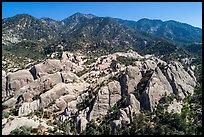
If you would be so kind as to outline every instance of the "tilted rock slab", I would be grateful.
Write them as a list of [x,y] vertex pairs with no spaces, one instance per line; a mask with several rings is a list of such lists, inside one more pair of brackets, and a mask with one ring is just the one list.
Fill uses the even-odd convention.
[[13,73],[8,73],[7,78],[8,90],[7,88],[8,96],[13,95],[17,95],[17,93],[14,93],[17,91],[22,87],[34,81],[33,77],[29,71],[30,70],[21,70],[17,71]]
[[157,105],[159,100],[166,94],[167,95],[168,95],[173,92],[172,88],[165,76],[162,74],[161,70],[157,67],[151,77],[144,91],[142,92],[140,102],[143,108],[153,111]]
[[171,61],[171,62],[168,66],[166,73],[166,76],[167,78],[170,82],[173,88],[174,94],[178,95],[183,98],[184,98],[190,94],[193,94],[194,92],[194,87],[196,86],[196,82],[194,77],[192,77],[190,76],[194,74],[191,74],[191,75],[186,72],[181,64],[182,63],[180,63],[176,61]]

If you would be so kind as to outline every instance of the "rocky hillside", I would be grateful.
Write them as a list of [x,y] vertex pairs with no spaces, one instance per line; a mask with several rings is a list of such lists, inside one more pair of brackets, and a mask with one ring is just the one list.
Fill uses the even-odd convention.
[[21,14],[8,18],[2,20],[2,134],[7,135],[68,135],[126,135],[130,134],[137,135],[167,135],[202,134],[202,42],[200,39],[200,30],[191,26],[172,21],[166,22],[143,19],[137,22],[126,21],[108,17],[98,17],[91,14],[85,14],[77,13],[61,21],[57,21],[49,18],[43,18],[39,19],[26,14]]
[[179,22],[173,20],[165,21],[164,22],[160,20],[152,20],[145,18],[137,21],[133,21],[117,19],[120,23],[127,25],[136,30],[139,30],[144,32],[150,34],[160,37],[163,37],[168,39],[174,42],[186,44],[189,44],[202,43],[202,29],[198,28],[199,27],[194,27],[188,24]]
[[[43,18],[39,19],[27,14],[20,14],[10,18],[6,18],[2,20],[2,38],[3,60],[4,62],[3,69],[13,71],[9,68],[21,69],[23,68],[18,66],[25,66],[31,60],[42,60],[55,52],[80,50],[86,53],[94,54],[99,56],[120,51],[126,51],[130,49],[137,51],[140,55],[153,54],[162,58],[167,61],[166,58],[183,58],[191,56],[192,53],[195,57],[202,47],[200,43],[201,42],[201,29],[190,27],[188,25],[179,23],[173,23],[173,25],[163,25],[163,27],[158,27],[158,33],[160,32],[163,34],[150,33],[150,29],[157,27],[157,23],[150,23],[155,21],[145,20],[141,20],[136,23],[128,23],[130,22],[108,17],[98,17],[91,14],[85,14],[77,13],[61,21],[56,21],[49,18]],[[196,39],[193,44],[198,44],[198,48],[194,48],[190,45],[186,46],[173,43],[176,41],[182,42],[183,40],[179,37],[182,32],[182,36],[189,40],[192,40]],[[167,24],[160,21],[159,26],[162,26],[161,24]],[[171,32],[171,38],[169,36]],[[189,45],[192,42],[188,42]]]
[[[150,112],[158,112],[158,106],[166,106],[165,113],[180,114],[184,113],[183,106],[185,109],[185,99],[194,94],[194,90],[196,86],[196,80],[194,73],[190,67],[186,71],[179,61],[172,61],[168,63],[152,55],[141,56],[136,52],[131,50],[126,52],[118,52],[111,54],[98,57],[92,58],[79,52],[63,52],[61,59],[47,59],[29,68],[7,73],[2,70],[2,99],[3,103],[2,134],[6,135],[11,134],[122,134],[120,128],[124,129],[135,128],[133,123],[136,115],[144,114],[144,111]],[[156,128],[156,122],[148,122],[145,124],[152,124],[152,129]],[[180,128],[175,128],[175,134],[180,132]],[[168,97],[171,101],[165,102]],[[160,114],[155,113],[156,117]],[[158,134],[156,131],[154,134]]]

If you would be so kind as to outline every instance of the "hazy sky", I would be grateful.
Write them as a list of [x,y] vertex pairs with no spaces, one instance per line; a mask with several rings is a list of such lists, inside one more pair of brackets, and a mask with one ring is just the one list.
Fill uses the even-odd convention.
[[137,21],[142,18],[157,19],[164,21],[171,20],[175,20],[183,23],[187,23],[194,26],[202,28],[202,2],[2,2],[2,18],[5,18],[14,16],[17,14],[21,14],[26,13],[38,18],[44,17],[48,17],[57,20],[61,20],[68,17],[74,13],[79,12],[89,14],[93,14],[97,16],[102,16],[102,17],[106,16],[119,18]]

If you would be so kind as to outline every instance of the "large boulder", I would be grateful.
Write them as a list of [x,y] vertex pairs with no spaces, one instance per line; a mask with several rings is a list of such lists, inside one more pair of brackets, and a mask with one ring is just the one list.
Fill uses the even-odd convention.
[[160,67],[157,67],[151,77],[144,91],[142,92],[140,101],[143,108],[153,111],[159,102],[159,101],[164,95],[168,95],[167,96],[171,93],[173,93],[173,92],[172,88],[168,81],[159,68]]
[[90,120],[93,119],[99,118],[104,116],[106,115],[109,108],[113,107],[116,102],[121,98],[121,90],[120,85],[118,81],[112,81],[107,84],[107,86],[105,86],[101,87],[98,93],[97,98],[93,106],[93,108],[90,114]]
[[39,78],[47,74],[51,74],[62,70],[62,65],[60,61],[61,60],[53,59],[47,59],[47,60],[34,66],[30,69],[30,71],[35,78]]
[[110,107],[113,107],[116,102],[121,98],[121,90],[120,83],[117,81],[113,81],[109,82],[107,86],[108,86],[109,93]]
[[[67,84],[63,83],[59,83],[56,85],[51,89],[44,93],[40,95],[41,101],[41,106],[43,107],[47,107],[50,103],[54,103],[56,100],[56,105],[61,108],[65,107],[65,102],[66,104],[68,103],[66,99],[70,97],[70,96],[68,97],[67,95],[71,95],[76,97],[77,96],[79,95],[89,87],[89,84],[84,82],[80,83],[69,83]],[[66,96],[67,97],[62,97],[62,96]],[[70,101],[69,103],[71,103]],[[60,100],[57,100],[58,99]]]
[[136,66],[131,66],[131,65],[127,67],[126,70],[125,74],[124,74],[120,77],[120,81],[122,93],[122,95],[124,94],[128,94],[134,92],[134,91],[137,87],[137,85],[140,81],[142,79],[142,75],[140,69]]
[[6,72],[2,70],[2,101],[4,101],[7,96],[6,89]]
[[63,82],[67,83],[78,82],[83,82],[83,80],[82,80],[75,74],[71,72],[63,72],[61,73],[63,81]]
[[90,120],[92,119],[96,120],[97,117],[102,117],[106,115],[109,108],[110,108],[109,101],[109,91],[107,86],[102,86],[98,93],[98,95],[96,101],[94,104],[93,108],[90,115]]
[[44,93],[40,95],[41,101],[41,107],[43,107],[43,108],[48,106],[49,104],[53,102],[57,99],[61,97],[62,95],[66,95],[66,94],[74,91],[74,86],[73,88],[72,84],[59,83],[56,85],[51,89]]
[[173,88],[174,94],[178,95],[183,98],[184,98],[190,94],[193,94],[194,92],[194,88],[196,85],[196,81],[194,77],[194,76],[192,77],[191,75],[195,75],[193,73],[189,74],[190,73],[186,72],[181,63],[176,61],[171,61],[167,68],[166,73],[167,78],[170,82]]
[[21,70],[17,71],[13,73],[8,73],[7,78],[8,87],[7,92],[8,90],[8,96],[11,95],[18,95],[18,93],[14,93],[17,91],[22,87],[32,82],[33,82],[34,79],[33,78],[30,72],[28,71],[30,70]]
[[132,116],[132,113],[139,113],[140,111],[140,103],[133,94],[130,94],[127,99],[128,107],[131,113]]
[[40,107],[40,100],[38,100],[40,99],[36,100],[32,102],[24,102],[19,109],[18,114],[18,116],[25,116],[31,113],[31,112],[35,112],[34,111],[39,109]]
[[16,129],[22,127],[20,126],[25,126],[33,128],[37,128],[40,122],[39,121],[35,121],[31,119],[29,119],[25,117],[20,117],[22,118],[16,118],[13,120],[5,124],[4,128],[2,130],[2,135],[6,135],[10,134],[10,132]]
[[58,72],[54,74],[47,74],[23,87],[17,91],[18,93],[18,95],[22,95],[25,102],[26,101],[33,101],[33,97],[37,97],[36,96],[51,89],[57,84],[62,82],[62,78],[60,73]]

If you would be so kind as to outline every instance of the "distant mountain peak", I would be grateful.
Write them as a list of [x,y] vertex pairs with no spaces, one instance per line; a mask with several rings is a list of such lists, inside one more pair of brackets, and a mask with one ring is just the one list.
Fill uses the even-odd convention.
[[77,18],[84,17],[90,19],[95,18],[93,17],[98,17],[92,14],[85,14],[78,12],[74,14],[69,17],[70,18]]

